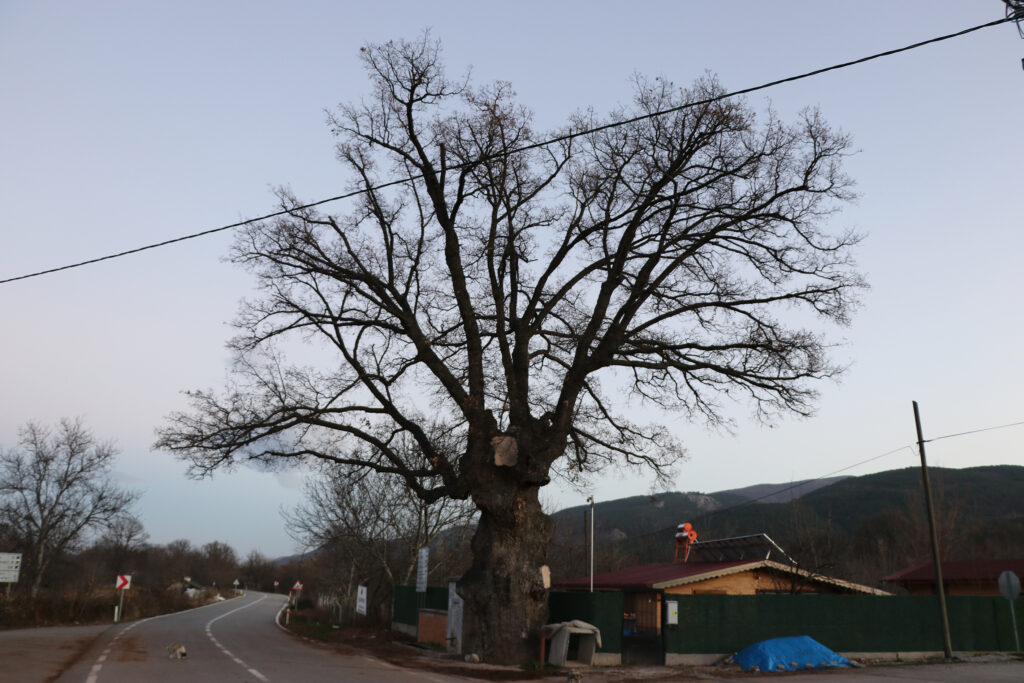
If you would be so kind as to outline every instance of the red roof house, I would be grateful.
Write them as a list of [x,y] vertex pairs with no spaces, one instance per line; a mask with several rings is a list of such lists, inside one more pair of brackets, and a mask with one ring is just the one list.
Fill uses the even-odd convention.
[[[1007,570],[1013,571],[1020,577],[1024,577],[1024,558],[1009,558],[1011,559],[951,561],[942,562],[943,585],[947,594],[954,595],[999,595],[997,581],[1000,574]],[[901,586],[912,594],[936,594],[934,563],[930,560],[898,571],[885,577],[884,582]]]

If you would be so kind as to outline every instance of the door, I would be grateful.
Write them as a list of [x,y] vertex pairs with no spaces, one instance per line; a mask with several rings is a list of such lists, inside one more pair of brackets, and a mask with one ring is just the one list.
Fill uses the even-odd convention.
[[642,592],[624,592],[623,600],[622,665],[664,665],[665,660],[662,633],[662,605],[661,594],[655,590]]

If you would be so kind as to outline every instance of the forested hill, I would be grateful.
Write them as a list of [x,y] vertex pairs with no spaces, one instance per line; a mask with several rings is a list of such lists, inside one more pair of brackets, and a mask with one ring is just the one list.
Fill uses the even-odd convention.
[[[711,493],[672,493],[625,498],[597,503],[595,516],[597,538],[616,544],[616,553],[627,560],[639,562],[670,560],[675,525],[690,521],[702,540],[765,532],[792,554],[803,554],[812,549],[814,554],[853,555],[886,571],[927,553],[927,526],[920,468],[909,468],[834,480],[819,488],[800,482],[783,485],[764,485]],[[950,559],[958,557],[1024,555],[1024,467],[1007,465],[958,469],[930,468],[937,519],[945,555]],[[556,536],[564,541],[582,537],[585,505],[556,512]],[[773,487],[789,490],[800,497],[783,502],[773,502]]]

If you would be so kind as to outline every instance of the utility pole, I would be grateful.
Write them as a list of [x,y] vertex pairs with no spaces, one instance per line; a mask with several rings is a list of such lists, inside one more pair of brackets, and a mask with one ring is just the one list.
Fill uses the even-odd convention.
[[931,539],[931,545],[940,609],[944,655],[947,660],[952,659],[952,651],[947,609],[939,551],[937,530],[935,524],[933,502],[925,450],[918,403],[912,400],[920,455],[927,515]]
[[588,501],[590,504],[590,592],[593,593],[594,565],[594,514],[595,506],[593,496],[589,496]]

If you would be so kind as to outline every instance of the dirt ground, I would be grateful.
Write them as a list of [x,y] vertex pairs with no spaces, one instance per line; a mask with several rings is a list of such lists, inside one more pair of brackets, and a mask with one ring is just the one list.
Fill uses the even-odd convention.
[[[585,683],[626,682],[641,683],[667,681],[763,679],[765,674],[743,672],[738,665],[667,667],[599,667],[595,668],[526,670],[519,667],[469,663],[440,651],[417,646],[400,634],[362,629],[333,629],[328,626],[303,629],[306,633],[295,635],[311,641],[315,646],[350,654],[368,655],[399,667],[487,681],[565,681],[576,672]],[[13,631],[0,631],[0,682],[54,681],[84,653],[110,625],[54,627]],[[867,662],[867,669],[818,670],[771,674],[771,679],[792,679],[799,683],[826,679],[842,683],[857,680],[876,680],[888,678],[906,678],[921,680],[939,679],[940,669],[955,667],[946,680],[1024,680],[1024,659],[1003,654],[966,657],[953,666],[939,662],[906,664],[893,667],[891,662]]]
[[110,625],[51,627],[22,630],[0,631],[0,682],[53,681],[68,667],[87,651],[90,647]]
[[516,666],[504,666],[481,663],[468,663],[458,656],[450,655],[433,648],[416,645],[407,637],[388,631],[376,631],[361,629],[338,629],[330,632],[318,631],[310,640],[319,646],[334,649],[345,654],[366,654],[400,667],[466,678],[493,681],[566,681],[573,672],[578,674],[582,681],[600,683],[606,681],[638,681],[727,680],[752,677],[758,674],[747,674],[737,665],[669,667],[591,667],[529,670]]
[[[526,670],[521,667],[466,663],[459,657],[413,644],[408,638],[391,632],[354,629],[338,629],[328,633],[317,633],[323,639],[314,641],[318,646],[335,649],[346,654],[365,654],[401,667],[473,679],[493,681],[556,681],[577,680],[587,683],[651,683],[669,681],[764,679],[764,673],[744,672],[736,663],[711,666],[635,667],[591,667],[533,670]],[[1024,659],[1010,654],[963,655],[955,665],[946,664],[939,658],[933,661],[895,663],[889,660],[864,661],[864,668],[819,669],[769,674],[772,680],[792,680],[797,683],[827,679],[842,683],[863,680],[895,679],[932,680],[928,672],[936,673],[935,680],[946,680],[938,669],[954,667],[951,680],[1024,680]],[[987,675],[988,668],[1000,672],[992,676]],[[1009,679],[1005,678],[1006,668],[1010,667]],[[571,679],[571,674],[578,674],[578,679]]]

